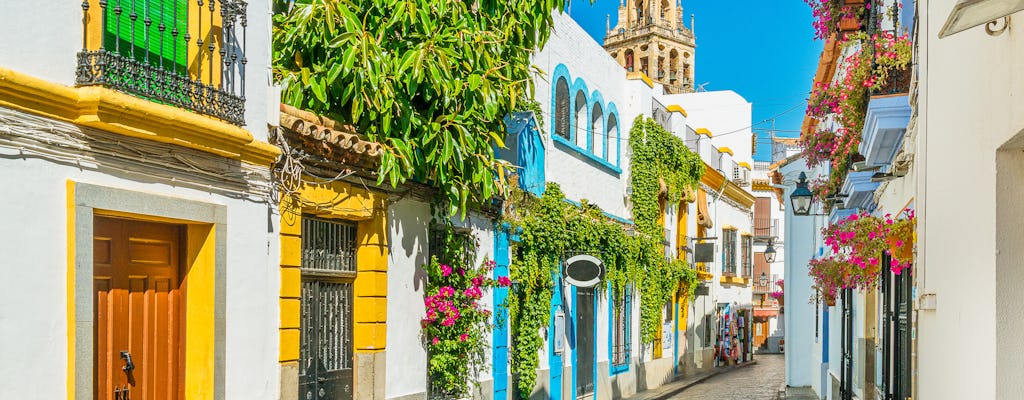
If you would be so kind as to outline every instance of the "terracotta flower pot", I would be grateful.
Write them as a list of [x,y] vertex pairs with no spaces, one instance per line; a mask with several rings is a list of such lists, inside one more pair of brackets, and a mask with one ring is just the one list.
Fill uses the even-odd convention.
[[861,27],[860,21],[856,18],[852,16],[843,17],[840,21],[839,26],[840,31],[845,32],[852,32],[859,31]]
[[888,240],[890,252],[891,255],[901,262],[909,261],[913,255],[913,241],[909,239],[904,240],[900,243],[901,239],[894,237],[890,237]]

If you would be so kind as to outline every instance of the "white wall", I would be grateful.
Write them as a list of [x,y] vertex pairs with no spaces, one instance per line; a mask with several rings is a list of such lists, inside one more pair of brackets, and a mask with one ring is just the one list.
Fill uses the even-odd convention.
[[[535,55],[533,61],[545,73],[535,78],[535,98],[540,104],[543,115],[543,127],[546,150],[546,177],[548,181],[559,183],[567,198],[574,200],[587,199],[613,215],[624,217],[629,216],[623,196],[628,179],[628,163],[627,152],[628,132],[637,116],[650,114],[651,89],[638,80],[625,80],[626,71],[568,15],[554,13],[554,26],[552,35],[544,49]],[[622,136],[619,140],[621,175],[596,164],[574,151],[554,143],[552,139],[554,124],[552,120],[552,74],[560,63],[566,66],[573,81],[581,78],[586,84],[589,96],[596,91],[601,93],[608,113],[607,104],[614,104],[618,112],[619,130]],[[570,91],[571,108],[575,93]],[[615,157],[610,155],[610,162],[615,165]]]
[[[112,175],[29,157],[21,158],[16,152],[0,146],[0,185],[10,190],[0,191],[0,220],[4,220],[6,229],[0,229],[0,253],[5,254],[2,266],[7,276],[0,281],[0,328],[0,337],[17,346],[0,346],[0,376],[4,377],[0,390],[0,398],[67,398],[68,336],[68,249],[67,180],[223,205],[227,208],[225,338],[225,355],[225,392],[228,399],[276,398],[280,394],[278,329],[279,323],[279,259],[277,226],[268,227],[268,205],[173,186],[130,179],[119,173]],[[92,293],[76,293],[87,297]]]
[[[808,261],[817,253],[819,231],[823,222],[819,216],[795,216],[792,212],[792,208],[787,208],[784,217],[786,229],[784,231],[785,255],[785,272],[786,310],[784,314],[786,365],[786,383],[791,387],[812,386],[819,394],[823,393],[820,386],[821,343],[815,339],[815,311],[813,281],[808,274]],[[795,188],[795,183],[800,172],[808,169],[801,158],[779,167],[779,172],[783,174],[783,183],[786,187],[783,198],[787,200]],[[808,171],[808,180],[814,180],[815,171]],[[819,336],[823,327],[819,326]]]
[[[1024,114],[1018,96],[1024,91],[1023,58],[1024,32],[1018,28],[1024,14],[1014,13],[1010,28],[998,36],[987,36],[982,25],[942,39],[936,37],[955,3],[951,1],[925,1],[920,3],[919,39],[919,133],[915,163],[921,170],[917,183],[918,235],[918,260],[914,277],[917,296],[934,295],[935,309],[917,310],[916,399],[1017,398],[1020,394],[1021,371],[1019,365],[1024,349],[1019,340],[1019,330],[999,331],[1000,324],[1018,317],[1013,310],[1021,308],[1021,296],[1011,288],[1021,286],[1021,278],[1005,273],[1020,269],[1019,258],[997,269],[998,255],[1020,245],[1019,240],[1003,250],[997,244],[1005,232],[996,209],[1012,205],[997,203],[997,195],[1020,184],[1020,180],[996,183],[996,151],[1024,128]],[[1020,227],[1019,219],[1011,224]]]
[[385,399],[426,392],[427,364],[426,352],[420,335],[420,322],[425,316],[423,301],[427,277],[421,266],[428,262],[430,214],[429,204],[413,200],[405,199],[389,205],[387,218],[389,247],[388,260],[388,276],[386,378]]
[[[708,128],[712,133],[712,143],[717,147],[728,147],[734,151],[733,161],[738,162],[746,162],[752,165],[752,133],[751,129],[752,105],[745,99],[732,90],[721,91],[703,92],[659,96],[659,100],[667,106],[675,104],[680,106],[688,112],[687,123],[694,128]],[[733,171],[726,171],[730,176]]]

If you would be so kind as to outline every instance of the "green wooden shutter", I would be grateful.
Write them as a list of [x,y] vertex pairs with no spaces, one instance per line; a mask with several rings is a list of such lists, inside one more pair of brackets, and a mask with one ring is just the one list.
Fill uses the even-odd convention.
[[[169,70],[184,73],[186,62],[186,42],[184,38],[187,32],[188,12],[188,0],[108,0],[103,45],[104,49],[116,52],[120,55]],[[131,17],[134,11],[136,18],[133,24]],[[119,16],[116,11],[119,6],[122,9]],[[151,23],[148,27],[145,23],[148,17]],[[159,29],[162,23],[164,27],[163,33]],[[172,33],[176,28],[177,32],[176,38]]]

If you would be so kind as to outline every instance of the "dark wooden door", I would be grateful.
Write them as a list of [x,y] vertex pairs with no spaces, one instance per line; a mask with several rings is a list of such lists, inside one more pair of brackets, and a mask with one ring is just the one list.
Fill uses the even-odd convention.
[[94,220],[94,240],[93,244],[94,264],[94,398],[106,400],[151,399],[180,399],[182,395],[181,363],[183,359],[182,332],[182,310],[179,243],[182,233],[181,226],[96,216]]
[[577,288],[576,304],[575,332],[576,340],[576,394],[577,398],[592,398],[595,390],[594,374],[595,360],[595,340],[594,335],[595,325],[595,290],[588,288]]

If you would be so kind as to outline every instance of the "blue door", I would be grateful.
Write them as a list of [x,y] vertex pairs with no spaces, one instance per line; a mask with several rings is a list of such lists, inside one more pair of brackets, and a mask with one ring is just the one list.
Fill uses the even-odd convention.
[[[493,303],[495,307],[495,327],[493,331],[492,370],[495,400],[503,400],[508,399],[508,371],[508,348],[509,338],[508,311],[505,305],[508,295],[508,288],[496,286],[493,290]],[[507,226],[498,226],[496,230],[494,254],[496,264],[493,273],[494,279],[509,275],[509,235]]]

